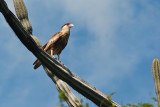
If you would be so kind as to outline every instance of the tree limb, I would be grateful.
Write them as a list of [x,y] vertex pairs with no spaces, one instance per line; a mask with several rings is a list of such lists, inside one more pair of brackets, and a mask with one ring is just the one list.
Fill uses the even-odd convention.
[[113,101],[108,99],[106,95],[99,91],[83,80],[79,77],[72,73],[71,72],[70,70],[66,70],[63,65],[62,65],[54,59],[52,58],[45,52],[40,48],[38,47],[34,41],[30,36],[30,34],[26,31],[18,20],[14,15],[8,8],[4,0],[0,0],[0,10],[5,18],[7,22],[13,30],[17,36],[26,47],[26,48],[34,54],[42,63],[44,65],[55,75],[59,78],[66,82],[67,83],[74,89],[80,93],[84,96],[89,99],[97,105],[101,105],[101,107],[108,107],[113,105],[119,107],[120,107],[120,105]]

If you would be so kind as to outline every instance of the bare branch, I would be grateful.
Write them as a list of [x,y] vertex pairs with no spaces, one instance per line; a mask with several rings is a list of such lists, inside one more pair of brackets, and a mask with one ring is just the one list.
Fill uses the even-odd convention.
[[81,107],[82,105],[78,98],[76,98],[76,97],[71,91],[67,84],[63,81],[54,75],[49,69],[44,66],[44,68],[46,72],[48,75],[56,85],[58,91],[60,92],[64,92],[65,95],[67,99],[66,101],[69,106],[70,107]]
[[[27,48],[30,51],[41,61],[43,65],[44,65],[55,75],[59,78],[66,82],[67,83],[74,89],[80,93],[84,96],[92,101],[97,105],[101,105],[101,107],[108,107],[113,105],[119,107],[120,107],[120,105],[113,101],[110,101],[107,97],[107,96],[90,85],[79,77],[72,73],[71,72],[70,70],[66,70],[61,64],[54,59],[49,56],[49,55],[36,45],[36,44],[32,38],[31,38],[29,33],[27,32],[26,31],[21,24],[13,14],[8,8],[4,0],[0,0],[0,10],[8,23],[13,30],[17,36],[21,41]],[[103,105],[102,103],[103,101]]]

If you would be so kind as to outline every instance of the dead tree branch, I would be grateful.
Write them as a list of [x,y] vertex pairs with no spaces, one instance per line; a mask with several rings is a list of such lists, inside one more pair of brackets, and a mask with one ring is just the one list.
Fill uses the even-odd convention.
[[60,93],[63,92],[64,92],[64,94],[66,98],[64,99],[67,103],[69,106],[70,107],[81,107],[82,105],[78,98],[76,98],[76,97],[71,91],[69,87],[64,81],[60,79],[51,72],[48,68],[44,66],[44,69],[48,75],[56,85],[57,89]]
[[0,12],[2,13],[5,18],[7,22],[20,40],[26,47],[29,51],[30,51],[41,61],[43,65],[45,65],[51,72],[52,73],[67,83],[74,89],[80,93],[84,96],[89,99],[97,105],[101,105],[101,107],[108,107],[113,105],[119,107],[120,107],[120,105],[113,101],[107,98],[107,96],[93,87],[89,84],[83,80],[79,77],[72,73],[71,72],[70,70],[66,70],[61,64],[54,59],[49,56],[49,55],[36,45],[35,41],[31,38],[29,33],[26,31],[18,20],[14,15],[8,8],[4,0],[0,0]]

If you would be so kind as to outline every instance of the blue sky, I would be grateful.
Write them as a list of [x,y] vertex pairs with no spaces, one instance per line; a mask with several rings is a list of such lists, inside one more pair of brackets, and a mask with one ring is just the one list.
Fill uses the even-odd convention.
[[[63,24],[68,22],[72,23],[76,26],[71,29],[71,33],[68,45],[67,46],[62,53],[60,57],[61,61],[74,73],[79,76],[104,93],[109,94],[115,91],[116,93],[112,99],[122,105],[130,103],[147,102],[155,103],[151,99],[151,97],[156,97],[154,89],[154,82],[152,77],[151,66],[154,58],[160,58],[160,47],[159,43],[160,37],[160,16],[159,12],[160,8],[160,1],[156,0],[133,0],[90,0],[43,0],[45,1],[37,0],[24,0],[29,12],[29,18],[32,24],[33,30],[33,34],[38,37],[42,44],[46,43],[54,33],[58,32]],[[0,43],[1,47],[0,60],[1,69],[0,80],[0,107],[33,107],[37,106],[42,107],[56,107],[58,103],[58,93],[53,82],[50,79],[45,73],[42,67],[35,71],[33,68],[32,64],[36,58],[24,47],[6,23],[2,15],[0,15]],[[10,9],[15,13],[13,6],[13,1],[6,1]],[[97,107],[87,99],[84,100],[89,103],[91,107]],[[81,95],[74,91],[74,92],[79,98],[83,98]]]

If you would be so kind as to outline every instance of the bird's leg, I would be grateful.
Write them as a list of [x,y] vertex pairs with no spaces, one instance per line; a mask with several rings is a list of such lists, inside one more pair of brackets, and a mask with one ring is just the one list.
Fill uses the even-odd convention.
[[53,49],[51,49],[51,56],[53,56]]
[[58,61],[60,61],[59,58],[60,60],[60,55],[58,54],[57,53],[58,59]]
[[51,57],[55,59],[57,58],[53,56],[53,49],[51,49]]
[[57,54],[58,58],[58,62],[62,64],[63,66],[64,64],[64,63],[60,61],[60,56],[61,55]]

